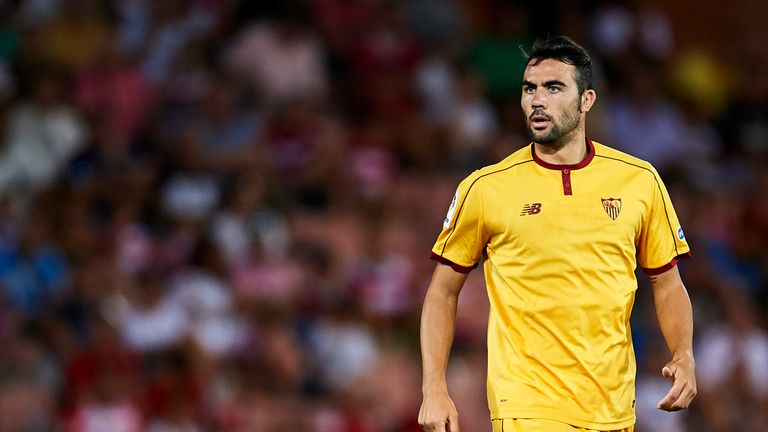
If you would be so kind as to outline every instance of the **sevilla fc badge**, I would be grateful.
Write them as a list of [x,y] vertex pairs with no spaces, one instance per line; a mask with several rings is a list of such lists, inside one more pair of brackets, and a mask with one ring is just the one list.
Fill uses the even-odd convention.
[[601,197],[602,204],[604,209],[608,215],[612,220],[616,220],[621,210],[622,205],[621,198],[614,198],[602,199]]

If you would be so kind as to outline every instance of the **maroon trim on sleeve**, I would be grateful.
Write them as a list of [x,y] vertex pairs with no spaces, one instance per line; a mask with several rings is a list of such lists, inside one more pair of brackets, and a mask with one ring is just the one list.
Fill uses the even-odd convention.
[[440,263],[451,267],[455,271],[461,273],[468,273],[478,266],[476,265],[469,267],[462,266],[455,263],[433,252],[432,251],[430,258]]
[[680,259],[689,258],[692,256],[691,252],[687,252],[687,253],[679,255],[671,260],[672,261],[667,264],[663,266],[658,268],[650,269],[643,268],[643,270],[646,274],[651,276],[656,275],[663,273],[672,268],[675,267]]

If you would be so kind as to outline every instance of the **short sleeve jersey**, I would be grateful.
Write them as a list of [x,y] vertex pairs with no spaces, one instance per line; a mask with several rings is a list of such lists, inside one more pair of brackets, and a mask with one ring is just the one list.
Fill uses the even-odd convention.
[[689,255],[689,248],[662,180],[651,164],[587,139],[587,157],[576,165],[552,165],[537,157],[532,145],[517,151],[499,163],[474,172],[460,184],[433,250],[433,258],[464,273],[477,266],[485,254],[484,273],[491,307],[488,331],[488,398],[492,418],[546,418],[597,430],[624,428],[635,423],[634,383],[636,368],[629,321],[638,284],[634,272],[638,264],[649,274],[658,274],[674,266],[679,258]]

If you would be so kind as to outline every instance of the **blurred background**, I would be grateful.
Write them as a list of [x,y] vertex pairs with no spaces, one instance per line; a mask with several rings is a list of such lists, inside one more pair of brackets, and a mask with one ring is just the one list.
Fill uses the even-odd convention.
[[[0,0],[0,432],[207,431],[416,432],[421,397],[418,322],[423,294],[435,264],[427,258],[458,181],[469,173],[528,144],[518,102],[524,60],[519,51],[541,35],[566,33],[592,51],[599,102],[588,118],[588,137],[651,161],[662,172],[695,255],[680,266],[693,299],[699,396],[688,411],[668,415],[653,408],[670,386],[659,371],[670,356],[657,329],[648,285],[642,277],[632,322],[638,361],[638,432],[723,431],[768,431],[768,46],[765,34],[768,6],[763,0],[745,0],[737,6],[702,0],[693,6],[659,0],[519,2],[496,0],[102,0]],[[475,270],[462,293],[449,384],[465,431],[490,431],[485,395],[485,333],[487,306],[481,270]]]

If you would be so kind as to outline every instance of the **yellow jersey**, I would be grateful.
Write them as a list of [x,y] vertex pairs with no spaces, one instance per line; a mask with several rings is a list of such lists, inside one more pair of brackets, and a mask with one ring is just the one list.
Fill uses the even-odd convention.
[[492,418],[538,418],[555,420],[581,427],[600,430],[625,428],[635,423],[634,383],[636,368],[629,321],[637,287],[634,270],[638,264],[649,274],[658,274],[674,266],[679,258],[691,254],[663,182],[651,164],[587,139],[587,157],[577,165],[554,165],[539,159],[532,145],[517,151],[499,163],[474,172],[459,185],[437,241],[432,250],[432,258],[464,273],[473,269],[485,255],[483,267],[491,307],[488,328],[488,400]]

